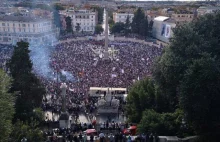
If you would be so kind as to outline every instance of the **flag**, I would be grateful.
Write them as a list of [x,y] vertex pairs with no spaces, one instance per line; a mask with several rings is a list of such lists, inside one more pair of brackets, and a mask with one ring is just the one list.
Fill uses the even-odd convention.
[[112,71],[115,71],[116,67],[114,67],[113,66]]
[[124,73],[124,69],[121,69],[121,73],[125,74]]
[[70,91],[74,92],[74,89],[69,88],[69,92]]
[[118,76],[115,74],[111,74],[112,79],[113,78]]

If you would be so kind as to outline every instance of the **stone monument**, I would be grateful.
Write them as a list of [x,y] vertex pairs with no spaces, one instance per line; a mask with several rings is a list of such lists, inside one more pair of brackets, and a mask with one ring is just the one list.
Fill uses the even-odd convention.
[[110,59],[109,58],[108,45],[108,13],[106,9],[105,11],[106,15],[105,22],[105,43],[104,54],[103,52],[104,56],[103,59],[106,60]]
[[[62,110],[61,114],[59,118],[59,127],[62,128],[70,128],[71,124],[70,125],[69,115],[67,111],[66,110],[66,91],[67,87],[66,83],[62,83],[60,87],[61,91],[62,90],[61,94],[62,100]],[[61,79],[62,81],[62,78]]]
[[116,114],[118,113],[119,101],[120,100],[113,98],[115,97],[112,97],[110,90],[109,92],[109,87],[108,90],[105,96],[98,100],[97,107],[98,108],[97,111],[99,114]]

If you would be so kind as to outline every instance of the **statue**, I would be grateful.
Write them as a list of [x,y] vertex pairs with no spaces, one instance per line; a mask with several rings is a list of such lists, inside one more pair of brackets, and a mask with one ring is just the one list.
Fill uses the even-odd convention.
[[67,87],[66,83],[62,83],[60,87],[61,91],[62,90],[61,94],[62,100],[62,112],[66,112],[66,91]]
[[108,87],[108,89],[107,92],[105,96],[106,97],[103,97],[99,100],[98,101],[97,105],[98,109],[98,113],[109,113],[107,114],[112,113],[118,113],[119,101],[117,98],[116,100],[114,96],[113,99],[110,91]]
[[[59,122],[60,128],[70,128],[71,124],[70,125],[69,115],[67,111],[66,110],[66,91],[67,87],[66,83],[62,83],[61,84],[60,89],[61,89],[62,105],[62,110],[61,114],[59,118]],[[61,75],[60,78],[61,81],[64,82],[66,79],[65,75]]]

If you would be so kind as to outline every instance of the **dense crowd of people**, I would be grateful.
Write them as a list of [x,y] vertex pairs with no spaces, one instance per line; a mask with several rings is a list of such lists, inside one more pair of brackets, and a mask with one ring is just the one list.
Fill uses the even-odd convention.
[[126,88],[130,86],[135,81],[145,77],[151,74],[151,66],[155,57],[161,54],[161,49],[157,47],[144,45],[140,43],[130,42],[119,42],[119,41],[111,43],[115,45],[113,51],[117,51],[115,59],[111,61],[104,61],[100,59],[100,54],[94,52],[94,50],[99,51],[97,50],[105,48],[101,45],[96,45],[95,42],[89,41],[75,41],[62,44],[57,45],[57,46],[51,57],[51,65],[53,69],[58,71],[63,70],[69,72],[74,78],[74,82],[69,81],[69,86],[75,92],[87,94],[89,87],[122,87]]
[[[67,109],[70,114],[73,125],[74,131],[71,131],[72,136],[66,134],[70,131],[64,131],[70,142],[71,136],[74,140],[74,134],[72,134],[85,126],[89,128],[94,128],[92,123],[87,124],[79,119],[79,115],[82,113],[87,114],[92,121],[93,117],[93,113],[96,111],[98,98],[89,97],[89,87],[118,87],[127,88],[133,84],[136,81],[151,75],[151,67],[154,59],[162,53],[162,49],[155,46],[151,46],[136,42],[128,41],[111,41],[109,51],[111,59],[107,60],[103,60],[104,41],[96,41],[90,40],[76,41],[72,41],[58,44],[51,51],[49,59],[49,67],[52,71],[53,78],[48,77],[48,78],[38,72],[39,68],[34,65],[34,71],[45,87],[47,94],[43,97],[42,107],[44,111],[48,111],[52,113],[52,120],[47,113],[46,120],[48,122],[57,122],[54,117],[61,114],[62,102],[62,98],[60,94],[60,84],[62,79],[59,79],[61,74],[65,75],[67,86],[68,86],[66,99],[67,105]],[[11,57],[13,50],[12,46],[0,45],[0,68],[5,69],[6,62]],[[120,128],[121,124],[115,122],[114,124],[110,123],[107,127]],[[112,120],[108,120],[104,123],[100,124],[101,129],[105,129],[107,122]],[[118,139],[118,135],[114,135],[114,141],[123,141]],[[120,100],[120,104],[124,103],[121,98],[116,98]],[[121,112],[124,108],[120,105]],[[112,135],[108,135],[110,139]],[[98,138],[102,141],[101,137]]]
[[89,142],[87,141],[94,142],[159,142],[159,138],[157,134],[155,133],[149,133],[143,134],[145,133],[136,136],[130,135],[126,135],[121,132],[111,133],[105,133],[101,131],[98,133],[94,133],[88,134],[81,131],[79,132],[75,132],[70,129],[54,129],[44,133],[46,135],[51,135],[49,136],[48,137],[48,142],[56,142],[60,141],[73,142]]
[[0,68],[4,69],[5,71],[6,69],[6,64],[9,59],[10,59],[13,52],[13,46],[9,45],[6,45],[0,44]]

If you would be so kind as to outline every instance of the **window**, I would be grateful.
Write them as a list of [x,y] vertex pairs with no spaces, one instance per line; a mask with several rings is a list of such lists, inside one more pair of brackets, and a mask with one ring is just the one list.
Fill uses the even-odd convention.
[[7,26],[9,26],[9,23],[7,23]]
[[35,24],[33,24],[33,27],[35,27]]
[[22,24],[22,27],[26,27],[26,24]]
[[20,28],[20,24],[19,22],[19,26]]
[[28,27],[30,27],[30,24],[28,24]]
[[13,24],[13,28],[15,26],[14,22]]
[[5,26],[5,23],[2,23],[2,26]]

